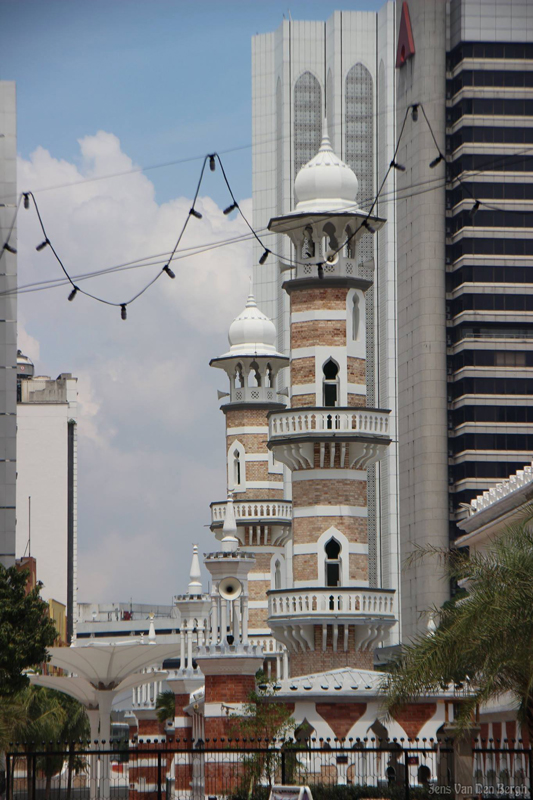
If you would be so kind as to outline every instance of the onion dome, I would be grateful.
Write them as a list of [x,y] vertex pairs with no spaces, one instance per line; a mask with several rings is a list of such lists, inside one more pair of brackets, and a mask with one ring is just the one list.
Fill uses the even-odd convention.
[[228,337],[230,348],[228,355],[272,355],[277,354],[275,345],[277,333],[274,323],[264,314],[258,308],[253,294],[250,292],[245,309],[235,318],[230,327]]
[[294,212],[314,212],[350,210],[354,211],[358,208],[356,197],[358,190],[358,180],[352,169],[335,155],[328,137],[326,123],[324,123],[324,133],[319,151],[316,156],[301,168],[295,180],[295,194],[298,201]]

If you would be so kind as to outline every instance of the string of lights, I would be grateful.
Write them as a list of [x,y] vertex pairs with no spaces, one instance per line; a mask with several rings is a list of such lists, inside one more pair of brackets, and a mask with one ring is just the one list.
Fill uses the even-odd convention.
[[[191,207],[172,251],[158,254],[100,270],[86,273],[72,277],[49,239],[33,192],[24,192],[20,197],[6,241],[0,253],[0,259],[4,251],[16,252],[9,242],[23,198],[24,208],[28,209],[32,200],[35,208],[44,239],[35,249],[40,252],[49,246],[64,273],[64,277],[29,284],[3,293],[8,294],[42,290],[70,284],[72,289],[68,299],[73,301],[78,292],[96,301],[121,308],[121,318],[126,319],[128,306],[141,296],[165,273],[171,278],[176,277],[170,265],[175,260],[200,254],[230,244],[255,239],[264,250],[258,262],[263,265],[270,254],[291,267],[303,263],[276,253],[264,243],[263,239],[273,234],[266,229],[256,231],[245,216],[236,199],[219,153],[213,153],[203,157],[202,167]],[[208,161],[211,171],[215,171],[217,160],[232,202],[223,212],[227,215],[238,210],[250,233],[203,245],[198,245],[178,250],[191,216],[201,220],[202,216],[195,208]],[[414,122],[418,121],[418,112],[420,108],[437,149],[437,157],[428,165],[433,168],[444,159],[423,105],[417,102],[407,108],[392,158],[377,193],[373,198],[345,206],[347,211],[364,208],[370,201],[370,206],[360,226],[329,256],[330,260],[349,243],[363,226],[370,233],[376,233],[369,220],[378,201],[383,200],[389,195],[402,199],[446,186],[456,180],[469,192],[474,202],[472,217],[481,205],[496,210],[506,210],[476,199],[459,175],[446,179],[436,178],[389,192],[382,192],[392,168],[404,172],[406,168],[396,161],[409,112]],[[81,289],[78,284],[82,281],[128,269],[157,266],[163,267],[142,289],[125,302],[113,302]],[[500,159],[489,159],[478,171],[469,173],[469,178],[484,171],[487,166],[495,165]],[[318,265],[319,275],[323,268],[323,263]],[[523,153],[533,150],[527,147]],[[410,188],[416,190],[409,193]]]

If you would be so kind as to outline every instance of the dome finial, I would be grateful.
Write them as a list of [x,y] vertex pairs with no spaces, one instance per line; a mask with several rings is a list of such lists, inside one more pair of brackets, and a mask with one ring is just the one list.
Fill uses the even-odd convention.
[[324,117],[323,124],[323,129],[321,144],[318,152],[329,152],[333,153],[333,150],[329,136],[328,127],[327,117]]
[[257,307],[257,305],[253,291],[253,275],[250,275],[249,282],[249,293],[246,305],[247,308],[253,307]]

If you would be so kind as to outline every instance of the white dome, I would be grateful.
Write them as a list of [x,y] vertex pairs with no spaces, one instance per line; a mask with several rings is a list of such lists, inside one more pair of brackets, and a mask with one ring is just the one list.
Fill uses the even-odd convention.
[[324,133],[319,151],[316,156],[301,168],[295,180],[295,192],[297,200],[296,212],[307,211],[327,211],[354,210],[358,207],[355,199],[358,191],[358,180],[353,170],[334,154],[324,123]]
[[251,355],[272,355],[277,353],[275,345],[277,336],[276,328],[273,322],[261,312],[257,306],[254,296],[250,293],[245,309],[235,318],[230,327],[228,337],[230,348],[228,355],[246,354]]

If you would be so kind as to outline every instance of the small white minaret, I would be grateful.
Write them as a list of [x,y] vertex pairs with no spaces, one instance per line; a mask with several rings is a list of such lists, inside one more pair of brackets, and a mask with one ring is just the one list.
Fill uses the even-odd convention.
[[232,532],[243,553],[253,554],[256,558],[248,576],[254,591],[249,610],[250,634],[254,637],[269,638],[273,647],[267,650],[267,657],[272,663],[266,667],[271,670],[279,656],[280,647],[272,641],[267,621],[267,591],[286,582],[286,564],[289,562],[291,503],[285,496],[283,465],[268,451],[268,416],[271,412],[285,408],[287,398],[276,389],[278,372],[288,365],[288,358],[276,350],[276,327],[258,307],[251,288],[244,310],[231,323],[228,335],[230,349],[221,356],[211,360],[210,365],[225,371],[229,380],[229,392],[218,394],[225,399],[221,407],[226,421],[227,489],[232,501],[211,503],[211,529],[219,541],[226,533],[225,516],[231,508],[235,528]]

